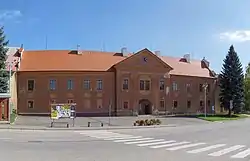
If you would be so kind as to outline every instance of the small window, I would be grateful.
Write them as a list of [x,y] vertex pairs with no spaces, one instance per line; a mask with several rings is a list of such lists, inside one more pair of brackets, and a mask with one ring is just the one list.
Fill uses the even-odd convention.
[[33,91],[34,90],[35,82],[34,80],[28,80],[28,91]]
[[129,108],[129,104],[126,100],[124,103],[123,101],[123,107],[124,109],[128,109]]
[[178,86],[176,82],[173,82],[173,91],[177,91],[178,90]]
[[144,81],[142,80],[140,80],[140,90],[144,90],[145,89],[144,86]]
[[199,91],[202,92],[203,92],[203,84],[200,84],[199,87]]
[[207,102],[208,107],[212,106],[211,105],[211,103],[209,99]]
[[84,80],[84,85],[83,85],[85,90],[90,90],[91,86],[90,88],[90,80]]
[[147,80],[145,82],[145,90],[150,90],[150,82],[151,81]]
[[163,91],[165,87],[165,83],[164,80],[160,80],[159,85],[160,83],[160,87],[159,87],[161,91]]
[[97,90],[102,90],[103,86],[102,80],[98,80],[96,81],[97,85]]
[[200,107],[204,106],[203,105],[203,101],[200,101]]
[[74,103],[74,100],[72,99],[68,99],[68,103],[71,104],[69,103]]
[[34,101],[30,100],[28,102],[28,107],[29,109],[33,109],[34,107]]
[[68,80],[67,83],[67,88],[68,90],[72,90],[73,88],[73,80]]
[[178,107],[178,102],[177,101],[173,101],[173,105],[175,109],[176,108]]
[[165,108],[165,101],[164,100],[160,100],[160,108]]
[[129,80],[128,79],[124,79],[123,82],[123,90],[128,90],[129,86]]
[[188,93],[191,91],[191,84],[187,83],[189,84],[186,84],[186,89]]
[[50,90],[55,90],[56,88],[56,80],[53,79],[49,81]]
[[210,92],[210,84],[208,84],[207,87],[207,92]]
[[187,102],[187,108],[191,108],[191,101],[189,99]]

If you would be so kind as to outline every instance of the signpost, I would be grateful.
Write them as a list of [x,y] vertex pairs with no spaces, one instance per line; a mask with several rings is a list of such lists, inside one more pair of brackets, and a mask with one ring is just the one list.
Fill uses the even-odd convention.
[[109,127],[111,123],[111,116],[112,108],[112,104],[110,100],[109,105]]

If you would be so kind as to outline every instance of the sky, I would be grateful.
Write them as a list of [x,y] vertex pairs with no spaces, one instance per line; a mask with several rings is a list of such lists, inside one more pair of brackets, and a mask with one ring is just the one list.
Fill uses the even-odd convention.
[[86,50],[99,50],[119,52],[125,46],[129,52],[136,52],[142,49],[147,48],[153,51],[161,51],[161,55],[175,56],[180,57],[187,53],[191,53],[191,58],[196,59],[201,59],[204,57],[210,62],[211,68],[217,72],[221,72],[221,66],[231,44],[233,44],[241,61],[244,68],[250,60],[250,12],[249,8],[250,4],[249,0],[176,0],[157,0],[153,1],[149,0],[44,0],[40,1],[30,0],[2,0],[0,7],[0,26],[3,24],[6,37],[9,41],[9,46],[18,47],[23,43],[25,50],[56,49],[77,49],[78,43],[81,49]]

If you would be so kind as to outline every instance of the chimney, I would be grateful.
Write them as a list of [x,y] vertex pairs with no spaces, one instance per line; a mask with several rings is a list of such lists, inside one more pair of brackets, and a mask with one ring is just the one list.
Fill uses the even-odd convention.
[[162,55],[161,54],[161,52],[159,51],[155,51],[155,55],[158,56]]
[[190,63],[190,54],[188,54],[190,53],[186,54],[182,57],[185,58],[187,63]]
[[128,48],[125,47],[121,48],[121,52],[123,55],[123,56],[127,55],[127,49]]
[[204,68],[209,68],[209,64],[210,64],[205,58],[204,56],[203,59],[201,61],[201,67]]
[[77,48],[77,54],[81,54],[80,49],[80,45],[78,43]]

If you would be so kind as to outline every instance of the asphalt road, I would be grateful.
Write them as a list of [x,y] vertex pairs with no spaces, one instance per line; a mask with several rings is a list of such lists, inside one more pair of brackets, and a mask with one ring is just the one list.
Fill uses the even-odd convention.
[[0,130],[0,150],[1,160],[8,161],[69,161],[142,161],[201,161],[211,161],[250,160],[250,139],[249,135],[250,131],[250,119],[221,123],[199,124],[175,127],[149,129],[115,130],[107,131],[103,130],[81,131],[32,131]]

